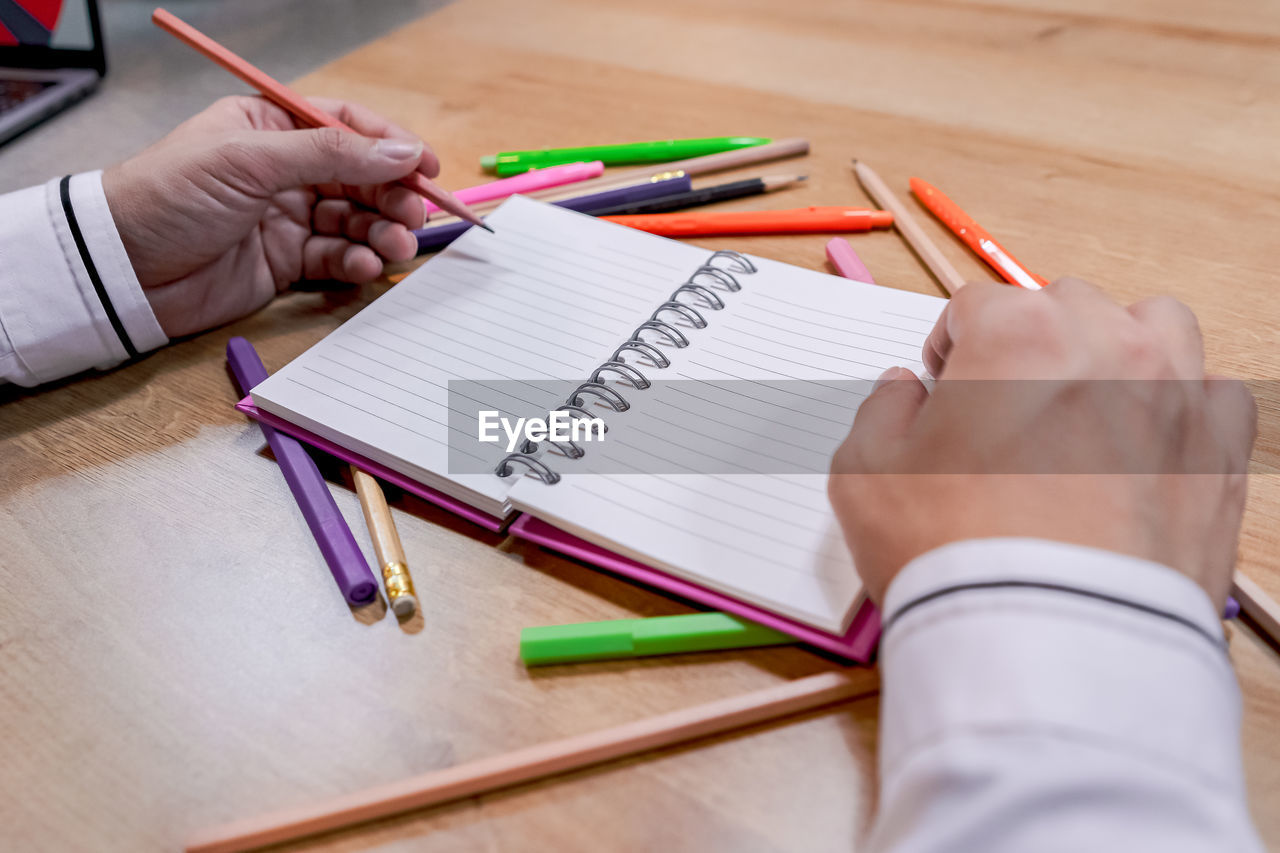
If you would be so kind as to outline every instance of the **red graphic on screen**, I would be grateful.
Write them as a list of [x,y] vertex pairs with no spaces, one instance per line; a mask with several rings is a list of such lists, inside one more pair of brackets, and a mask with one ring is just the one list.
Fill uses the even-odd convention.
[[0,46],[26,45],[35,46],[48,46],[63,6],[64,0],[0,0]]

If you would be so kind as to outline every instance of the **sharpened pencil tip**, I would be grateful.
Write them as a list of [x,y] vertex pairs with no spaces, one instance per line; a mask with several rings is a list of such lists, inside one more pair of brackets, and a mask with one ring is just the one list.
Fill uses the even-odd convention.
[[479,227],[491,233],[496,233],[493,228],[486,224],[482,222],[483,223],[479,223]]
[[807,175],[801,175],[803,176],[798,176],[794,179],[797,181],[804,181],[808,180],[809,176]]

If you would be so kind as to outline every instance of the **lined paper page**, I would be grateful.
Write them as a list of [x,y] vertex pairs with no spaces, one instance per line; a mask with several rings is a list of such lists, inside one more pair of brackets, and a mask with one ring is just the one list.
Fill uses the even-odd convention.
[[[505,454],[499,445],[480,445],[449,422],[448,382],[452,379],[473,379],[482,385],[503,380],[585,380],[706,255],[704,251],[515,196],[488,218],[496,233],[474,229],[253,391],[255,404],[428,485],[434,486],[498,515],[511,483],[488,474],[448,474],[449,442],[453,431],[454,447],[493,464]],[[485,405],[510,417],[541,416],[554,404],[544,390],[503,383],[481,394]]]
[[[739,277],[744,290],[723,295],[725,309],[708,313],[709,328],[691,333],[691,345],[672,355],[672,365],[665,370],[641,369],[655,379],[699,380],[638,391],[619,381],[614,386],[634,404],[629,413],[607,416],[611,428],[604,444],[589,446],[584,459],[551,462],[565,476],[560,484],[522,483],[512,494],[513,503],[590,540],[660,568],[833,633],[844,631],[860,599],[860,584],[826,497],[826,470],[833,452],[846,435],[869,383],[889,366],[904,365],[920,372],[920,350],[945,300],[857,283],[753,257],[760,271]],[[816,473],[708,473],[708,457],[734,455],[734,448],[745,448],[748,471],[753,453],[763,469],[809,471]]]

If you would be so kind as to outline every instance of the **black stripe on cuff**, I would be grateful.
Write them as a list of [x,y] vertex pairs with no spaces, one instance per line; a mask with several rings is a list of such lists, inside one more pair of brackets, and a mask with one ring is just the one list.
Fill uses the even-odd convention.
[[946,596],[975,590],[998,589],[1034,589],[1074,595],[1132,609],[1146,614],[1163,618],[1187,628],[1204,638],[1217,648],[1225,650],[1224,638],[1214,636],[1192,621],[1180,615],[1136,602],[1085,589],[1045,582],[1007,580],[961,584],[936,590],[910,601],[899,609],[882,627],[882,635],[886,635],[892,626],[898,623],[905,614],[924,604]]
[[134,358],[139,355],[124,327],[120,318],[111,301],[88,250],[72,206],[69,191],[70,174],[61,179],[59,189],[61,202],[73,239],[92,284],[110,323],[129,357]]

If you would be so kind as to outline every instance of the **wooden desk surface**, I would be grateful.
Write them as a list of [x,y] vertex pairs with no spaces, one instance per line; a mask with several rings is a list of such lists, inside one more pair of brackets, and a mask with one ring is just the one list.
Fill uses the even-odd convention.
[[[173,850],[193,829],[824,670],[830,662],[795,647],[526,673],[516,660],[517,629],[534,624],[683,612],[682,605],[544,552],[485,533],[415,500],[399,501],[397,515],[427,616],[401,628],[392,617],[349,611],[337,594],[256,428],[236,414],[221,352],[232,334],[252,339],[276,369],[384,290],[383,284],[347,294],[293,294],[243,322],[170,347],[124,370],[9,399],[0,410],[0,796],[0,849]],[[477,156],[510,147],[737,133],[810,137],[814,153],[761,171],[810,173],[808,188],[737,206],[864,202],[847,164],[862,157],[899,190],[916,173],[944,187],[1035,271],[1089,277],[1127,301],[1171,291],[1199,312],[1213,369],[1265,381],[1277,376],[1280,92],[1280,5],[1247,2],[1004,0],[976,3],[929,0],[651,0],[639,3],[501,0],[459,3],[303,78],[302,90],[362,100],[423,134],[443,157],[447,187],[477,182]],[[874,806],[875,701],[867,701],[801,721],[331,836],[307,849],[489,849],[852,850]],[[1240,626],[1231,646],[1244,691],[1244,757],[1254,814],[1270,847],[1280,842],[1280,659]],[[1241,565],[1280,597],[1280,492],[1274,431],[1259,442]],[[882,283],[932,293],[938,290],[893,234],[857,236],[857,248]],[[823,236],[707,241],[821,269]],[[965,275],[983,272],[958,244],[925,222]],[[1274,419],[1280,396],[1260,382],[1264,414]],[[353,494],[337,490],[353,527],[361,518]]]

